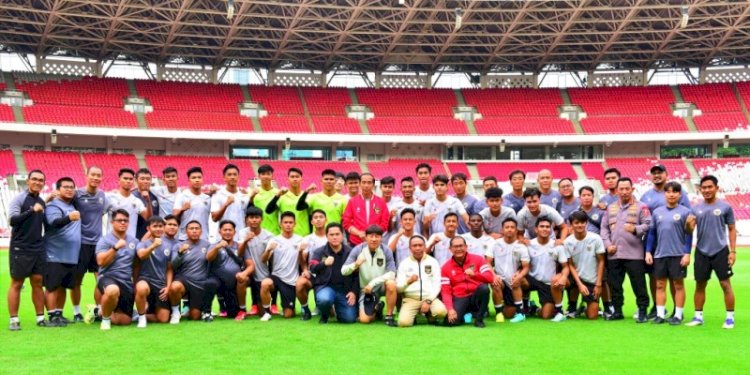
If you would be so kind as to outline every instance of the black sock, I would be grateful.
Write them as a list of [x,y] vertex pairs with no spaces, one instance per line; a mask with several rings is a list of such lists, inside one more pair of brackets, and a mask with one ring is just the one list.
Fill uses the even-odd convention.
[[522,300],[522,304],[524,309],[527,309],[529,305],[529,298],[523,298]]
[[524,314],[523,313],[523,303],[514,303],[516,309],[516,313]]
[[309,306],[305,305],[306,306],[302,306],[303,311],[307,313],[311,313],[310,312]]
[[562,314],[562,304],[558,305],[555,305],[555,312],[558,314]]

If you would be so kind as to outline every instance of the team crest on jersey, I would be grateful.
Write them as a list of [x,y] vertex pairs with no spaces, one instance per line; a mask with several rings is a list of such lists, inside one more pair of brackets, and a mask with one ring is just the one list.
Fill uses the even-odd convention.
[[152,200],[151,203],[152,207],[154,207],[154,208],[158,205],[158,201],[156,200]]
[[132,250],[135,249],[135,243],[131,243],[133,242],[129,243],[128,247]]
[[681,215],[679,214],[675,214],[673,217],[674,221],[679,221],[681,219]]
[[558,200],[557,198],[553,198],[552,201],[553,205],[556,205],[558,201]]
[[382,258],[377,258],[377,262],[376,262],[378,267],[382,267],[384,264],[384,259]]
[[171,252],[171,250],[169,249],[164,249],[164,255],[167,257],[169,257]]
[[713,212],[713,214],[716,216],[720,216],[721,214],[721,210],[717,208],[717,210],[716,208]]
[[594,250],[594,246],[592,245],[587,245],[586,248],[587,251],[593,252]]
[[432,270],[432,266],[430,265],[426,265],[425,268],[425,273],[429,275],[430,275]]
[[134,209],[138,208],[137,207],[136,203],[132,203],[133,210]]
[[103,204],[104,203],[104,199],[101,197],[99,199],[98,198],[99,204]]
[[379,215],[381,211],[381,209],[380,208],[376,206],[377,207],[373,207],[373,209],[376,215]]
[[207,250],[206,247],[202,247],[201,250],[201,252],[205,254]]
[[597,214],[593,214],[591,217],[591,219],[595,221],[599,219],[599,215]]

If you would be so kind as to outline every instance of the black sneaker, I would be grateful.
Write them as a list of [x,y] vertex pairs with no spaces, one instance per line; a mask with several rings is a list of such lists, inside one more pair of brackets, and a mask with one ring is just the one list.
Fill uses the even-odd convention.
[[648,322],[648,318],[645,310],[639,310],[636,320],[637,321],[635,322],[640,324]]
[[653,319],[652,323],[655,324],[663,324],[667,322],[664,318],[660,317],[657,316],[657,317]]
[[58,316],[54,316],[48,320],[46,326],[47,327],[51,327],[56,328],[61,327],[65,327],[68,325]]
[[306,321],[310,320],[312,317],[311,310],[310,312],[309,308],[304,308],[302,309],[301,320]]
[[393,315],[387,315],[384,320],[386,325],[390,327],[396,327],[397,325],[397,324]]
[[74,321],[72,321],[68,319],[61,315],[58,315],[58,317],[62,323],[63,322],[66,325],[70,324],[74,324]]
[[381,302],[378,302],[374,309],[375,314],[374,314],[376,319],[378,319],[378,320],[383,318],[383,310],[385,306],[385,304],[383,301],[379,301]]
[[611,314],[605,315],[605,320],[609,321],[624,320],[624,315],[620,312],[616,312]]
[[657,312],[655,307],[653,307],[649,312],[647,316],[647,319],[650,320],[654,320],[657,316]]
[[45,320],[39,320],[41,321],[37,321],[36,325],[39,327],[46,327],[48,326],[48,322]]
[[478,328],[485,328],[485,324],[483,320],[484,319],[476,319],[474,322],[474,326]]
[[203,313],[203,314],[202,318],[203,322],[209,323],[214,321],[214,318],[212,314],[210,313]]
[[681,325],[683,320],[674,316],[672,316],[668,321],[669,324],[674,326]]
[[329,319],[330,318],[326,316],[322,316],[322,314],[318,323],[321,324],[327,324]]
[[11,322],[9,326],[9,330],[12,331],[20,331],[21,329],[21,327],[20,322]]
[[73,318],[73,323],[80,323],[84,322],[84,316],[81,314],[75,314]]
[[525,315],[530,316],[535,316],[538,310],[538,307],[535,302],[536,301],[530,301],[528,308],[528,313]]

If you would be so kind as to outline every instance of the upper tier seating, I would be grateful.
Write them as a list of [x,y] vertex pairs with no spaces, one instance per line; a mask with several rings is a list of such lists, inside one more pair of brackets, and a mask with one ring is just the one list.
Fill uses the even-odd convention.
[[44,173],[46,178],[45,184],[50,190],[54,190],[56,181],[62,177],[71,177],[75,182],[77,187],[85,186],[85,176],[80,154],[76,152],[58,152],[36,151],[23,151],[22,155],[26,166],[27,171],[38,169]]
[[452,90],[444,89],[392,89],[357,89],[356,91],[358,98],[360,104],[369,106],[375,115],[376,119],[381,116],[407,117],[426,116],[439,117],[437,116],[449,117],[453,116],[453,107],[457,106],[456,96]]

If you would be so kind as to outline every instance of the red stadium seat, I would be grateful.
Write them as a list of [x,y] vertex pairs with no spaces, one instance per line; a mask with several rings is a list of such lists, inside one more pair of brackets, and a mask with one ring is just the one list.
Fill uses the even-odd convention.
[[458,162],[447,162],[446,165],[447,165],[450,172],[451,176],[456,174],[458,173],[462,173],[467,176],[468,180],[472,178],[467,166],[466,163]]
[[581,124],[583,129],[586,134],[609,133],[643,133],[666,132],[688,132],[687,126],[683,119],[669,115],[642,115],[638,116],[601,116],[591,117],[581,120]]
[[260,119],[260,125],[264,132],[295,133],[310,133],[311,131],[310,126],[306,118],[302,116],[282,116],[270,115]]
[[17,173],[17,168],[15,159],[12,150],[0,150],[0,178]]
[[62,177],[71,177],[75,182],[77,187],[85,186],[85,176],[80,154],[73,152],[58,152],[36,151],[23,151],[22,155],[26,166],[27,171],[38,169],[44,172],[46,179],[46,184],[50,189],[54,189],[54,186],[57,180]]
[[28,107],[23,107],[24,120],[28,123],[38,123],[61,124],[73,126],[96,126],[120,128],[137,128],[138,124],[135,115],[125,111],[121,108],[68,105],[36,104]]
[[135,171],[139,169],[138,161],[133,154],[113,154],[91,153],[82,153],[86,168],[93,166],[97,166],[101,168],[103,172],[103,176],[100,188],[106,191],[119,189],[119,180],[118,173],[121,168],[129,168]]
[[697,108],[701,110],[704,114],[708,112],[740,112],[741,108],[735,97],[731,84],[725,83],[717,83],[713,84],[691,85],[680,85],[679,89],[683,97],[684,101],[696,104]]
[[575,129],[570,121],[554,117],[524,116],[526,117],[495,117],[485,118],[474,121],[475,128],[478,134],[504,135],[551,134],[575,134]]
[[471,106],[475,106],[480,113],[485,117],[537,116],[558,117],[558,106],[563,105],[563,99],[558,89],[463,89],[462,91],[466,104]]
[[589,117],[604,115],[635,115],[654,114],[671,115],[671,106],[676,100],[669,86],[650,86],[648,87],[615,87],[593,88],[572,88],[567,90],[573,104],[580,105]]
[[316,133],[330,133],[361,134],[361,129],[358,121],[356,120],[344,117],[320,116],[316,116],[312,118]]
[[650,168],[656,164],[662,164],[668,169],[669,180],[684,180],[689,178],[690,174],[682,159],[661,159],[661,160],[642,158],[607,158],[606,163],[608,167],[613,167],[618,169],[623,177],[630,177],[635,182],[650,180]]
[[149,100],[155,112],[161,110],[207,112],[222,112],[238,114],[238,104],[244,101],[241,89],[238,85],[212,84],[198,83],[137,80],[135,82],[137,91],[140,96]]
[[574,179],[577,179],[577,175],[570,162],[484,162],[482,163],[477,163],[477,169],[481,178],[489,176],[494,176],[501,181],[507,181],[510,173],[515,170],[520,169],[527,173],[536,173],[544,169],[550,170],[555,180],[566,177]]
[[253,179],[255,174],[249,160],[227,160],[224,156],[220,156],[170,155],[172,156],[158,155],[146,155],[145,159],[148,166],[154,176],[162,177],[162,170],[170,166],[176,168],[178,172],[178,185],[181,187],[187,187],[189,183],[186,173],[189,169],[195,166],[201,167],[203,171],[204,184],[211,184],[224,185],[224,180],[222,172],[223,168],[229,163],[237,165],[240,169],[240,186],[244,187],[248,186],[249,180]]
[[286,177],[288,169],[293,167],[298,168],[302,171],[302,189],[306,189],[310,184],[315,183],[317,187],[316,191],[321,190],[321,174],[324,169],[332,169],[345,175],[349,172],[353,171],[361,173],[361,168],[358,162],[317,161],[306,160],[278,161],[264,160],[258,162],[261,164],[269,164],[274,170],[274,176],[278,186],[288,186]]
[[376,117],[368,121],[368,127],[371,134],[419,134],[442,135],[464,135],[468,134],[468,130],[464,122],[450,117],[421,117]]
[[84,78],[72,79],[50,80],[34,82],[25,82],[19,81],[16,85],[17,90],[27,93],[29,97],[36,104],[48,104],[74,106],[123,108],[126,98],[129,94],[127,82],[123,79],[83,77]]
[[732,131],[739,128],[748,128],[748,122],[744,115],[740,112],[709,112],[693,118],[693,120],[698,130],[702,132],[721,132]]
[[15,122],[15,118],[13,112],[12,107],[0,104],[0,121],[9,122]]
[[352,104],[348,89],[340,88],[327,88],[305,87],[302,90],[309,113],[313,116],[335,116],[344,117],[346,113],[345,107]]
[[242,116],[238,113],[218,112],[173,111],[169,110],[161,110],[146,114],[146,120],[150,129],[195,130],[213,130],[220,131],[253,132],[254,130],[253,125],[250,119]]
[[581,166],[587,178],[595,180],[599,180],[603,187],[605,183],[603,173],[604,175],[604,169],[601,162],[582,162]]
[[304,115],[304,110],[299,93],[296,87],[268,86],[259,86],[253,85],[248,87],[250,95],[253,101],[261,103],[268,112],[269,115]]
[[377,118],[381,116],[408,117],[413,117],[417,116],[424,117],[453,117],[453,107],[457,106],[456,96],[452,90],[444,89],[404,89],[388,88],[386,89],[357,89],[356,92],[360,104],[369,106]]

